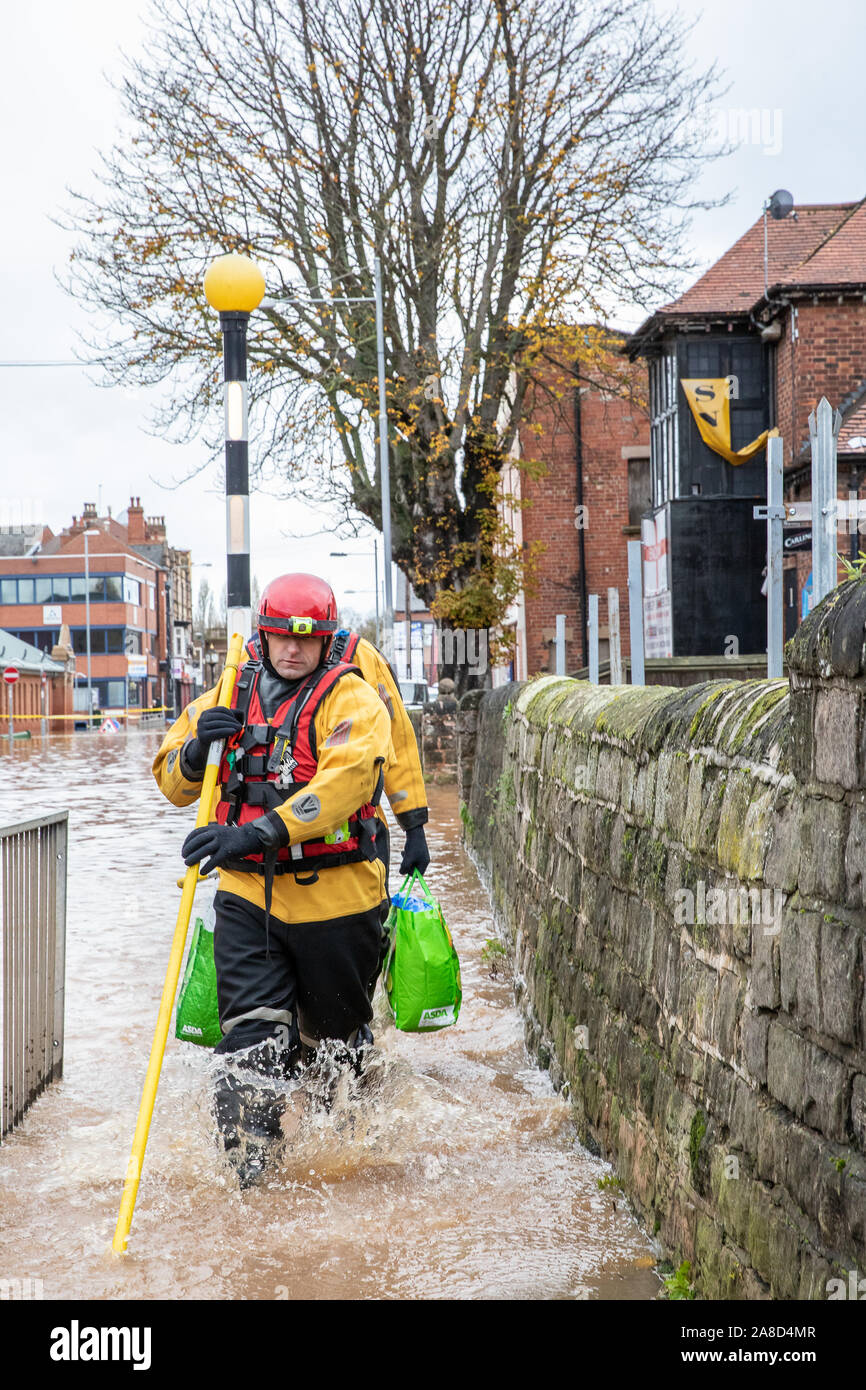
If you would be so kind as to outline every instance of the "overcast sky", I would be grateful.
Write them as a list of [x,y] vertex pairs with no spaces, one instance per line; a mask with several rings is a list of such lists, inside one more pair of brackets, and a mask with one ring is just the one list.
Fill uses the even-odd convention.
[[[7,7],[4,16],[4,78],[0,95],[4,197],[0,361],[70,359],[85,318],[77,303],[56,286],[54,275],[67,261],[72,238],[51,222],[68,204],[65,187],[92,188],[97,150],[111,146],[120,106],[108,80],[121,72],[121,50],[135,54],[143,34],[144,3],[134,0],[41,0],[40,5]],[[777,187],[789,188],[798,203],[858,200],[864,193],[864,49],[866,11],[862,0],[827,0],[820,6],[800,0],[727,0],[707,7],[689,41],[689,57],[701,68],[717,57],[730,85],[717,111],[718,126],[736,136],[740,109],[760,112],[749,137],[730,158],[708,166],[699,192],[708,198],[731,192],[729,205],[697,216],[690,235],[700,270],[710,264],[759,216],[763,199]],[[192,550],[193,562],[210,562],[213,568],[196,571],[221,589],[225,573],[224,497],[214,472],[176,486],[206,455],[202,444],[171,445],[147,432],[148,413],[156,395],[94,386],[80,368],[10,369],[1,367],[3,475],[0,490],[0,525],[39,519],[58,530],[90,500],[119,513],[135,493],[148,514],[165,514],[169,543]],[[311,535],[327,521],[301,508],[254,495],[251,508],[253,568],[261,582],[287,569],[307,569],[330,577],[340,600],[360,610],[372,609],[372,541],[369,562],[328,559],[329,549],[363,550],[364,544]],[[683,1],[662,6],[697,19],[700,7]],[[286,531],[310,536],[306,541],[286,540]]]

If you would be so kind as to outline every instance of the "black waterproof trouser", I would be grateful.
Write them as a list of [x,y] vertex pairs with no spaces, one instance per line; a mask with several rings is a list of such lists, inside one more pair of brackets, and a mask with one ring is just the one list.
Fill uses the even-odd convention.
[[266,933],[265,912],[237,895],[218,891],[215,897],[214,957],[216,970],[220,1022],[225,1035],[215,1050],[219,1053],[232,1053],[272,1039],[274,1059],[296,1052],[301,1041],[313,1044],[324,1038],[350,1040],[372,1017],[371,999],[383,958],[383,924],[388,901],[369,911],[323,922],[285,923],[271,913]]

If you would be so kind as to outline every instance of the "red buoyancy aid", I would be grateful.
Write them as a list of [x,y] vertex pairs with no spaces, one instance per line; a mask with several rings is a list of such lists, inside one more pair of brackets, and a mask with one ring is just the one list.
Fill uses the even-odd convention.
[[[214,814],[218,824],[244,824],[265,814],[297,794],[303,804],[303,787],[314,777],[317,767],[314,716],[322,700],[339,679],[352,675],[363,679],[359,669],[344,662],[315,669],[292,695],[280,704],[269,721],[265,715],[258,694],[258,683],[263,667],[259,659],[251,659],[241,667],[232,697],[232,706],[244,713],[244,728],[227,742],[218,772],[221,795]],[[382,768],[372,800],[353,813],[343,825],[330,835],[279,849],[275,872],[302,872],[375,858],[376,808],[382,791]],[[227,868],[264,872],[264,855],[260,853],[226,863]],[[247,649],[255,652],[251,641]]]

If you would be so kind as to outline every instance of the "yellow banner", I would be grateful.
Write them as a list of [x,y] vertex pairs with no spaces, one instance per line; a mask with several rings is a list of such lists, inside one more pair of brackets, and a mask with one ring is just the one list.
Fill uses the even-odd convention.
[[779,433],[777,428],[763,432],[759,437],[737,452],[731,449],[729,390],[729,379],[716,379],[681,379],[681,383],[702,438],[706,445],[733,465],[739,465],[749,460],[765,446],[768,438]]

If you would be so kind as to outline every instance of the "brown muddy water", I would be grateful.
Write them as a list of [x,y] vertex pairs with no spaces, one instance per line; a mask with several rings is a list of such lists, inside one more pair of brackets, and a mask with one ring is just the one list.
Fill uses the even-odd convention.
[[[84,735],[20,744],[0,759],[0,821],[4,823],[45,810],[70,810],[64,1080],[43,1094],[0,1149],[0,1266],[5,1280],[41,1281],[45,1299],[105,1299],[650,1300],[660,1291],[652,1247],[617,1192],[597,1185],[612,1169],[580,1147],[565,1102],[527,1057],[509,978],[492,978],[480,955],[495,929],[486,895],[461,844],[456,791],[431,788],[429,884],[441,901],[461,957],[464,1001],[458,1024],[437,1035],[411,1036],[395,1031],[377,994],[373,1064],[363,1092],[340,1095],[330,1114],[294,1097],[300,1124],[267,1184],[242,1194],[215,1146],[209,1107],[209,1052],[169,1037],[126,1257],[109,1254],[179,901],[180,846],[195,817],[163,801],[148,770],[161,735],[145,731],[107,737]],[[392,891],[402,837],[397,831],[392,859]]]

